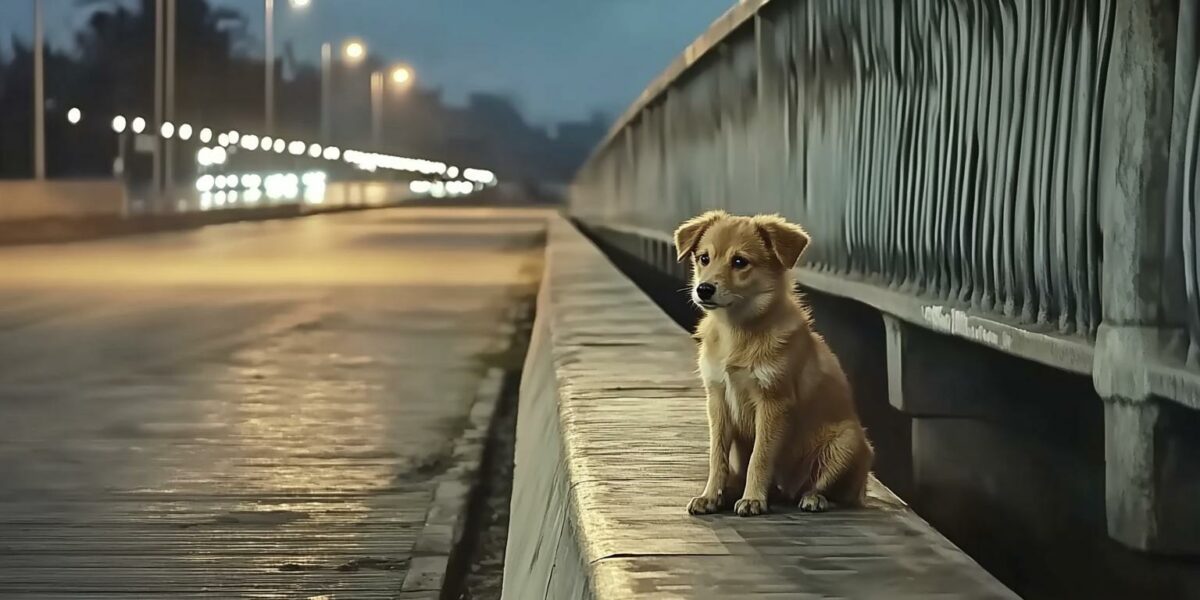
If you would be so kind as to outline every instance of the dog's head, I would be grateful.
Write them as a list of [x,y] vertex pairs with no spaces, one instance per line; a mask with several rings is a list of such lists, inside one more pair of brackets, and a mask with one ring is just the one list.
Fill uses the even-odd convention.
[[761,313],[769,305],[774,293],[791,293],[791,279],[786,275],[796,264],[809,241],[809,236],[800,226],[788,222],[779,215],[733,216],[723,211],[709,211],[682,224],[674,234],[679,261],[690,257],[693,263],[692,300],[706,311],[729,310],[745,315]]

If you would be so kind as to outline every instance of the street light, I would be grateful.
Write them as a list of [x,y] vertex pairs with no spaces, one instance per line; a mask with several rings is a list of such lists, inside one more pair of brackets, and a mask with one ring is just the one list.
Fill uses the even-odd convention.
[[350,40],[344,44],[343,53],[346,60],[352,64],[360,61],[366,56],[366,47],[364,43],[358,40]]
[[[331,141],[332,131],[333,106],[332,87],[333,47],[331,43],[326,42],[321,45],[321,138],[327,143]],[[353,38],[343,42],[341,49],[342,60],[355,65],[366,57],[367,51],[366,45],[359,39]]]
[[412,78],[412,74],[411,69],[406,66],[398,66],[393,69],[391,73],[391,78],[393,82],[399,85],[407,84]]

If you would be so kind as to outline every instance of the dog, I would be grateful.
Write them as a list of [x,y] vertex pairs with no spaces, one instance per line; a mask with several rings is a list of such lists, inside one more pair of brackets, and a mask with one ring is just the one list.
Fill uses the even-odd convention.
[[716,513],[738,497],[732,508],[740,517],[767,513],[769,496],[782,498],[808,512],[823,512],[831,506],[862,506],[875,453],[857,416],[849,382],[836,356],[812,326],[809,312],[798,293],[791,272],[811,239],[803,228],[776,215],[733,216],[723,211],[709,211],[684,223],[673,233],[679,261],[692,258],[691,298],[705,313],[697,328],[699,372],[706,391],[710,441],[708,480],[702,493],[690,501],[687,511],[694,515]]

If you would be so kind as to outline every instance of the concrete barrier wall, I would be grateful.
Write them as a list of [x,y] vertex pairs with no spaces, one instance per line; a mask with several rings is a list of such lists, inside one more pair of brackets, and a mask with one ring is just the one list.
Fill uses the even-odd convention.
[[777,597],[926,598],[935,593],[945,597],[1011,599],[1017,597],[872,478],[869,488],[869,508],[837,510],[818,515],[802,514],[795,507],[774,506],[772,514],[746,519],[729,513],[695,518],[686,512],[687,501],[704,486],[707,463],[707,422],[703,389],[695,372],[695,342],[571,224],[555,217],[548,228],[545,268],[534,330],[520,389],[514,475],[503,596],[510,600],[556,600],[655,597],[688,598]]
[[13,221],[52,218],[66,218],[121,215],[124,203],[124,188],[118,180],[112,179],[94,180],[0,180],[0,221]]

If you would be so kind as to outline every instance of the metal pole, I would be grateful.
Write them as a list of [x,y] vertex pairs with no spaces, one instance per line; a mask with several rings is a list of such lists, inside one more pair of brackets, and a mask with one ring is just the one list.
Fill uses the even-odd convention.
[[265,130],[266,134],[274,134],[275,117],[274,113],[275,55],[274,30],[274,0],[264,0],[265,18]]
[[37,180],[44,180],[46,176],[45,123],[44,61],[44,38],[43,7],[42,0],[34,0],[34,80],[34,175]]
[[[165,121],[176,123],[176,66],[177,0],[167,0],[165,19],[166,50],[165,67],[166,78],[165,101]],[[173,138],[164,141],[165,147],[164,172],[164,188],[167,199],[174,198],[174,166],[175,144]],[[155,136],[159,135],[160,131],[154,131]],[[170,209],[175,208],[172,202]]]
[[381,149],[382,141],[383,111],[384,91],[384,74],[378,71],[371,74],[371,114],[372,142],[375,149]]
[[320,104],[321,116],[321,137],[323,142],[327,144],[331,142],[332,128],[332,45],[327,42],[321,45],[321,100]]
[[155,0],[155,70],[154,79],[155,85],[153,131],[154,147],[152,171],[152,190],[149,200],[151,206],[157,209],[158,200],[161,195],[162,181],[161,144],[157,134],[163,120],[163,93],[164,33],[163,28],[164,0]]

